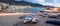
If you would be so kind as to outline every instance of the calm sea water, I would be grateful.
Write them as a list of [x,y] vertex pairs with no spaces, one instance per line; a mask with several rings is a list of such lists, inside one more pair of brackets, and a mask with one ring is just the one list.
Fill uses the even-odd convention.
[[46,10],[48,8],[26,8],[25,11],[33,13],[36,13],[42,10]]
[[32,13],[36,13],[42,10],[46,10],[48,8],[38,8],[34,7],[36,8],[28,8],[22,9],[24,8],[15,9],[12,11],[19,12],[23,12]]

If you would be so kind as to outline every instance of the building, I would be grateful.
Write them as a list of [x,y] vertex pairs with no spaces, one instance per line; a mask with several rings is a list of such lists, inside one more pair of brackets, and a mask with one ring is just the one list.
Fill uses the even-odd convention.
[[60,8],[49,8],[48,10],[44,10],[42,11],[49,12],[60,12]]
[[60,8],[49,8],[52,10],[56,12],[60,12]]

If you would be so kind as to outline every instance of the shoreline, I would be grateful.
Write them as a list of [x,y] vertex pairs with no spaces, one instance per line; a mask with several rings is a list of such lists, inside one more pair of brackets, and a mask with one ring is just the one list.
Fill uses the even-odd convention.
[[0,16],[11,16],[22,15],[34,14],[36,13],[1,13]]

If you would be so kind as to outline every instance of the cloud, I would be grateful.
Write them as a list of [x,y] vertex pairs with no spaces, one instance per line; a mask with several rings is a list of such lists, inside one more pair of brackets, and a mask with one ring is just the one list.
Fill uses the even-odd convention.
[[59,4],[60,0],[46,0],[48,1],[42,0],[24,0],[26,1],[36,3],[44,5],[48,5],[58,7],[60,7],[60,2]]
[[54,3],[53,5],[56,7],[60,7],[60,3]]
[[39,4],[46,5],[58,7],[60,7],[60,2],[59,4],[58,0],[54,0],[53,4],[52,2],[48,3],[50,2],[45,2],[45,1]]
[[53,4],[51,3],[41,3],[39,4],[46,5],[53,6]]
[[54,0],[43,0],[46,2],[50,3],[54,2]]
[[54,3],[56,3],[60,0],[54,0]]
[[46,2],[43,0],[36,0],[40,2]]
[[56,0],[58,1],[59,4],[60,2],[60,0]]

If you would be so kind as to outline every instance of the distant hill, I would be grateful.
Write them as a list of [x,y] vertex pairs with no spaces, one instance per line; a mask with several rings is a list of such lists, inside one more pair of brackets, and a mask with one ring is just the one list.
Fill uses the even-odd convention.
[[54,6],[45,5],[47,6],[44,7],[54,8]]
[[24,6],[25,5],[35,7],[45,7],[43,5],[35,3],[23,1],[18,1],[20,2],[14,1],[15,2],[11,4],[21,5]]
[[34,3],[25,1],[12,1],[14,0],[10,1],[12,0],[5,2],[7,1],[0,1],[1,2],[7,3],[13,5],[15,4],[16,5],[28,6],[37,7],[48,7],[41,4]]

